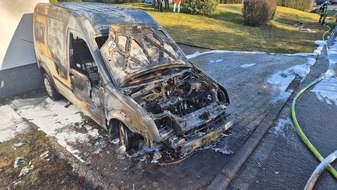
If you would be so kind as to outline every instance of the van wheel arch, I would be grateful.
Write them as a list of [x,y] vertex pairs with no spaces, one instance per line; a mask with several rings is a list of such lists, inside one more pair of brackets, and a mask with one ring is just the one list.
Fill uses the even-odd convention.
[[120,144],[121,146],[125,146],[126,151],[128,151],[132,149],[138,149],[141,139],[142,139],[140,134],[134,133],[121,121],[117,119],[111,119],[108,126],[109,136],[112,138],[118,136],[120,140]]

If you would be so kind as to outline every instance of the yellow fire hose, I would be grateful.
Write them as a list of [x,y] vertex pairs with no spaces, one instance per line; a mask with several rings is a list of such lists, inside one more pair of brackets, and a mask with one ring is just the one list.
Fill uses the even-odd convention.
[[[299,135],[302,139],[303,141],[315,156],[321,163],[324,159],[320,153],[318,151],[312,144],[306,136],[302,130],[297,120],[296,115],[295,108],[297,99],[301,96],[302,92],[303,93],[309,88],[325,78],[325,74],[322,74],[320,77],[313,81],[308,85],[304,88],[302,89],[298,92],[293,100],[291,109],[291,113],[293,121],[294,124]],[[333,176],[337,179],[337,172],[330,164],[326,166],[328,167],[327,168]],[[324,41],[325,36],[331,29],[328,25],[324,25],[329,29],[323,34],[322,38]]]

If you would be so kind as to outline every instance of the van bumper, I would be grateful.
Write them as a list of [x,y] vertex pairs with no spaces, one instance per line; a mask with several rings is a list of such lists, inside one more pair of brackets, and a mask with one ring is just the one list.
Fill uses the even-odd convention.
[[196,149],[199,148],[207,143],[208,143],[214,140],[219,137],[222,133],[229,129],[234,123],[234,120],[225,120],[217,127],[210,132],[206,134],[203,136],[194,138],[187,141],[186,141],[177,147],[176,148],[176,155],[183,156],[187,155],[192,152]]

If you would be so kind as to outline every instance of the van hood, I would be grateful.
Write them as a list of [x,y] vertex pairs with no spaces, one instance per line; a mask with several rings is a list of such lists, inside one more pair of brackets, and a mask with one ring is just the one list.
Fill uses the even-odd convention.
[[131,24],[126,25],[111,25],[109,28],[109,35],[107,40],[101,48],[101,52],[111,76],[117,84],[119,86],[120,86],[129,79],[148,71],[153,70],[166,68],[166,66],[170,68],[177,66],[178,67],[193,67],[187,61],[186,57],[181,50],[170,37],[166,34],[164,30],[155,25]]

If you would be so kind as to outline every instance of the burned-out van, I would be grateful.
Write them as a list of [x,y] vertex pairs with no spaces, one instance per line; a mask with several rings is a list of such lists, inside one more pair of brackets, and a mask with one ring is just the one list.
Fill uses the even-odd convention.
[[46,90],[51,99],[56,100],[63,96],[78,107],[100,125],[107,129],[111,133],[119,133],[122,144],[127,150],[138,147],[139,141],[144,140],[150,148],[154,142],[162,142],[178,155],[190,152],[208,142],[212,141],[233,124],[227,119],[226,107],[229,103],[228,94],[224,88],[191,64],[180,49],[169,35],[153,18],[143,11],[109,4],[91,3],[57,3],[55,4],[38,4],[35,9],[33,26],[34,44],[37,62],[42,74]]

